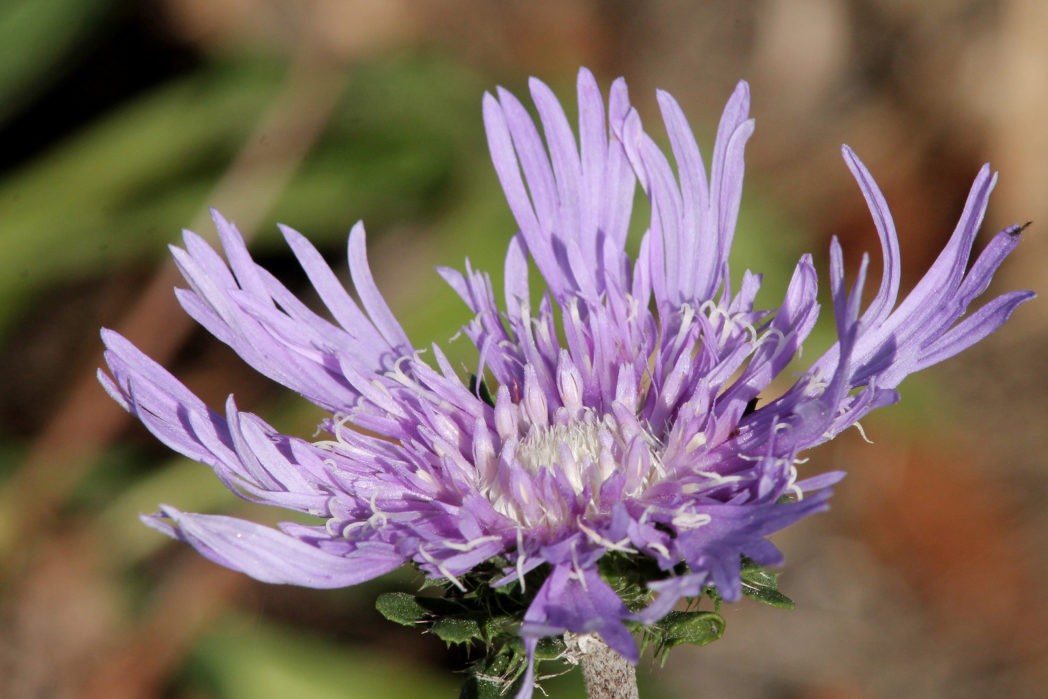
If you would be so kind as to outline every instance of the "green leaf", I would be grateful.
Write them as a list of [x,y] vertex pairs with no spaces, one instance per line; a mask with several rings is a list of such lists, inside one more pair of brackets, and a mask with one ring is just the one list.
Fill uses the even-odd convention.
[[414,595],[401,592],[392,592],[379,595],[375,604],[377,610],[387,619],[406,626],[414,626],[424,621],[428,617],[428,612],[418,601]]
[[480,624],[474,619],[463,617],[445,617],[434,622],[431,627],[432,632],[448,644],[468,643],[474,639],[480,639],[482,634]]

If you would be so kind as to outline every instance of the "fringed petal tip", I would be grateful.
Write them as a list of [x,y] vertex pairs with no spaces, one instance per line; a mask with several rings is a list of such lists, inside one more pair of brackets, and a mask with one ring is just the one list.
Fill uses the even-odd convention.
[[165,506],[161,505],[162,510],[151,514],[140,513],[139,518],[142,523],[176,540],[183,540],[177,529],[167,517],[163,510]]
[[805,493],[820,491],[836,484],[845,478],[847,474],[845,471],[831,471],[796,482],[793,486]]
[[161,505],[158,514],[140,516],[143,522],[162,533],[190,544],[202,555],[219,565],[242,572],[262,582],[278,584],[291,584],[320,589],[327,589],[351,586],[391,571],[404,562],[404,557],[397,554],[391,548],[373,547],[343,556],[329,553],[278,530],[252,522],[227,516],[187,513],[167,505]]

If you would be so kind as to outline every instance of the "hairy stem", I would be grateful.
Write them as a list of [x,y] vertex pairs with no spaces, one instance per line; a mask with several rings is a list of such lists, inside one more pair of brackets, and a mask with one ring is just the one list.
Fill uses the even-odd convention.
[[596,635],[577,635],[565,634],[569,649],[576,652],[583,670],[588,699],[639,699],[635,668],[631,663],[609,647]]

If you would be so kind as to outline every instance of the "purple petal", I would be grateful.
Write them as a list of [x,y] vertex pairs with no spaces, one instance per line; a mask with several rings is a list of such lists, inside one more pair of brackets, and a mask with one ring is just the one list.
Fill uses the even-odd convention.
[[186,513],[165,505],[158,514],[142,517],[143,522],[168,535],[186,542],[207,558],[221,565],[244,573],[262,582],[299,585],[316,588],[337,588],[358,584],[393,570],[404,562],[404,558],[389,550],[378,548],[358,552],[348,557],[333,555],[277,530],[254,523],[226,516]]
[[603,581],[595,568],[576,569],[569,562],[554,567],[528,609],[521,631],[525,637],[536,635],[534,630],[541,629],[541,636],[553,629],[568,630],[581,634],[597,633],[608,646],[633,663],[639,662],[639,651],[635,641],[622,620],[629,617],[629,612],[614,590]]
[[884,321],[894,306],[897,298],[901,276],[901,262],[897,234],[888,206],[881,192],[866,167],[850,148],[844,144],[842,148],[842,155],[861,189],[874,220],[882,249],[883,271],[881,283],[876,296],[863,316],[863,322],[870,326]]
[[348,255],[350,271],[354,286],[369,317],[384,338],[399,356],[410,356],[413,352],[412,345],[376,286],[369,267],[366,255],[365,231],[362,222],[357,222],[349,234]]
[[935,342],[926,347],[919,361],[912,367],[911,371],[921,370],[953,356],[983,339],[1003,325],[1018,306],[1035,297],[1035,293],[1028,291],[1015,291],[1003,295],[986,304],[969,317],[938,338]]

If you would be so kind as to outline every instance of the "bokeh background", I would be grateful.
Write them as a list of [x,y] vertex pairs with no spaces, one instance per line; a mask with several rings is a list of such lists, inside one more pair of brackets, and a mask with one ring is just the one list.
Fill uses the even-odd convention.
[[[365,219],[376,278],[418,347],[437,340],[465,362],[466,342],[447,342],[468,316],[431,268],[470,260],[500,281],[503,249],[514,228],[487,157],[480,115],[480,95],[499,83],[524,96],[527,75],[539,75],[571,105],[578,65],[591,66],[605,87],[623,74],[651,132],[659,132],[654,88],[676,94],[708,153],[720,109],[738,78],[750,80],[757,131],[748,148],[746,189],[733,264],[766,272],[766,303],[773,304],[799,254],[812,251],[824,275],[830,235],[842,237],[851,267],[877,241],[861,196],[839,157],[840,142],[851,144],[876,176],[893,210],[902,240],[905,285],[911,285],[949,236],[975,173],[986,159],[1002,172],[981,239],[1013,222],[1035,222],[990,289],[1040,288],[1048,271],[1048,4],[1035,0],[765,0],[761,1],[603,0],[6,0],[0,4],[0,697],[346,698],[456,696],[463,655],[378,617],[372,601],[384,589],[417,589],[419,578],[405,571],[350,590],[322,591],[263,585],[217,567],[138,523],[162,501],[189,510],[233,513],[274,522],[280,514],[246,506],[223,489],[207,468],[173,456],[108,400],[93,377],[100,360],[99,326],[117,327],[216,407],[229,394],[282,429],[309,437],[319,417],[304,401],[252,374],[225,346],[191,325],[170,293],[178,281],[165,251],[184,227],[212,236],[206,207],[217,206],[250,237],[256,257],[297,289],[305,283],[275,230],[278,220],[305,232],[340,270],[349,226]],[[1020,309],[1005,329],[965,354],[903,383],[904,402],[863,421],[871,446],[852,431],[814,453],[806,472],[847,468],[831,511],[795,526],[776,539],[788,556],[780,584],[799,604],[792,613],[745,603],[726,609],[727,634],[712,647],[676,649],[656,680],[648,659],[640,666],[643,697],[1035,697],[1048,695],[1048,437],[1048,308],[1040,299]],[[550,696],[580,696],[580,678],[550,681]],[[814,344],[832,341],[829,321]]]

